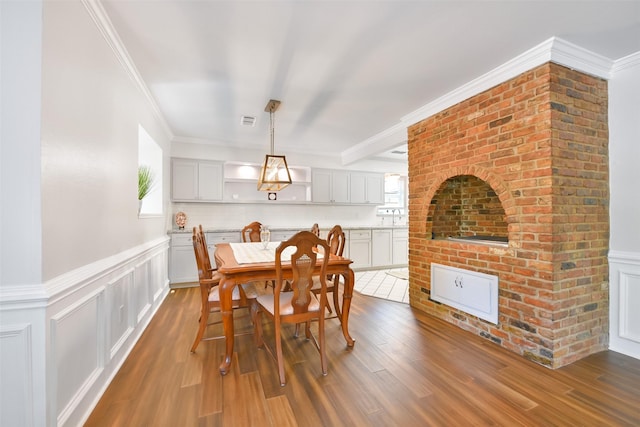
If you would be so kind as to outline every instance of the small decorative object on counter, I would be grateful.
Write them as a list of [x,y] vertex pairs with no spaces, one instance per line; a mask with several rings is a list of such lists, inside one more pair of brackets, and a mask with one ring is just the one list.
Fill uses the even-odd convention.
[[187,221],[187,215],[183,212],[181,211],[176,214],[175,218],[175,222],[179,229],[182,230],[184,229]]
[[266,250],[268,246],[270,241],[271,233],[267,226],[262,224],[260,234],[262,244],[264,249]]

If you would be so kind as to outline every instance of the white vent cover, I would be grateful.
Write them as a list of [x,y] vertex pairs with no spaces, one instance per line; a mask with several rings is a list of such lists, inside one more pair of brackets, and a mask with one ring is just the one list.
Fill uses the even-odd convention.
[[256,121],[256,117],[250,116],[243,116],[245,115],[241,116],[240,124],[243,126],[248,126],[252,127],[255,125]]
[[486,274],[454,267],[431,263],[431,299],[458,309],[495,324],[498,324],[498,276]]

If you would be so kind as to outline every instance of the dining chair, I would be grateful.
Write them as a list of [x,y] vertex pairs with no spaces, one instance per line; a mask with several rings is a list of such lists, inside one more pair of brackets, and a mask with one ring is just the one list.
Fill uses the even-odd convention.
[[318,223],[314,223],[310,231],[318,237],[320,237],[320,229]]
[[[204,233],[200,224],[199,228],[193,227],[193,246],[197,264],[201,297],[201,309],[198,332],[191,348],[191,352],[195,352],[200,342],[204,340],[221,339],[225,336],[215,336],[207,338],[203,338],[207,326],[222,323],[219,321],[209,323],[209,315],[213,312],[220,312],[220,303],[219,284],[221,277],[216,268],[212,268]],[[258,295],[254,285],[250,283],[236,286],[233,290],[232,295],[232,306],[234,309],[245,308],[249,309],[252,321],[255,324],[257,305],[256,299]],[[238,333],[238,335],[246,335],[254,332]]]
[[[259,308],[257,312],[255,327],[256,341],[259,347],[264,347],[273,357],[273,351],[265,342],[263,338],[262,314],[267,315],[274,322],[275,348],[275,358],[278,365],[279,377],[281,385],[285,386],[285,375],[281,331],[281,324],[286,323],[305,323],[305,335],[307,340],[311,339],[320,353],[321,365],[323,375],[327,375],[327,365],[325,345],[324,317],[324,311],[327,304],[327,296],[326,271],[328,263],[329,244],[309,231],[301,231],[279,245],[275,253],[276,280],[273,294],[258,295],[257,301]],[[290,280],[292,291],[283,292],[285,284],[284,271],[289,269],[289,262],[291,271],[287,276]],[[320,289],[318,294],[312,292],[313,276],[319,276]],[[310,323],[313,319],[318,321],[318,339],[311,333]],[[320,265],[320,271],[314,275],[314,271],[318,261]],[[282,255],[286,254],[294,252],[290,255]]]
[[[329,248],[329,253],[335,255],[342,256],[345,248],[346,240],[345,233],[340,225],[335,225],[329,232],[327,236],[327,241]],[[341,317],[341,310],[339,304],[339,299],[340,275],[329,275],[326,277],[327,287],[327,292],[332,293],[333,299],[333,303],[337,317]],[[321,289],[321,284],[319,278],[315,277],[312,289],[314,293],[319,294]],[[331,308],[328,304],[327,308],[330,314],[332,313]]]
[[242,242],[261,242],[261,229],[262,225],[259,221],[255,221],[245,226],[242,230]]

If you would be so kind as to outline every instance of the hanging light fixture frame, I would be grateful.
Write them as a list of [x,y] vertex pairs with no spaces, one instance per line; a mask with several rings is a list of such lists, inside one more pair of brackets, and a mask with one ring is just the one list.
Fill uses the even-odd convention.
[[284,155],[274,155],[275,124],[274,115],[281,102],[277,100],[270,100],[265,108],[265,112],[269,112],[270,116],[270,154],[265,155],[265,161],[261,169],[257,187],[258,191],[267,191],[271,192],[281,190],[292,183],[291,175]]

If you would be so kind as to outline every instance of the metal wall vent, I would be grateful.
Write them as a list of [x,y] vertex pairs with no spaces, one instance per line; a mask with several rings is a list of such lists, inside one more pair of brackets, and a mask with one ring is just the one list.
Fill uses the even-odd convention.
[[393,154],[407,154],[407,152],[405,151],[398,150],[394,150],[390,152]]
[[242,126],[249,126],[253,127],[255,125],[256,121],[256,117],[250,116],[241,116],[241,118],[240,122]]

